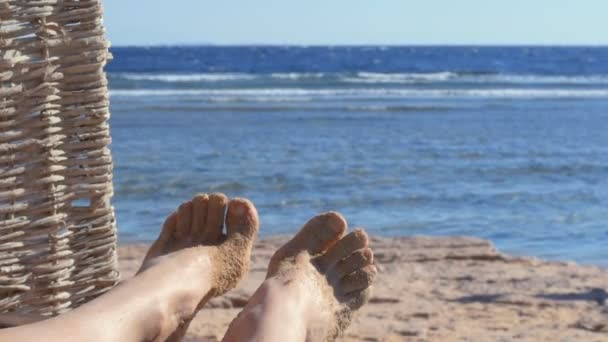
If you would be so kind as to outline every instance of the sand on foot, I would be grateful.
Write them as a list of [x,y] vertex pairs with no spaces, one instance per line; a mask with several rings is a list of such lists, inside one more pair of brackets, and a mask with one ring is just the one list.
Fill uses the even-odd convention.
[[[355,316],[342,341],[492,341],[507,340],[530,341],[560,340],[577,341],[608,341],[608,270],[594,266],[584,266],[569,262],[549,262],[527,257],[511,257],[497,252],[491,243],[480,239],[464,237],[423,237],[379,238],[373,237],[370,244],[374,252],[376,266],[379,271],[370,301]],[[289,239],[279,236],[264,239],[256,243],[252,255],[252,267],[246,278],[236,289],[210,301],[199,313],[192,323],[186,337],[186,341],[220,341],[231,321],[245,305],[248,299],[266,277],[267,266],[273,253]],[[136,272],[149,246],[144,244],[129,244],[119,246],[120,268],[125,279]]]

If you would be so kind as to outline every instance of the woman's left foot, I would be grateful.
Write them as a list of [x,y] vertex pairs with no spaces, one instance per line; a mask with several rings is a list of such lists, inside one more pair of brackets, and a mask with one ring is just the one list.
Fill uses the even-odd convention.
[[224,339],[225,342],[242,341],[333,341],[341,335],[348,326],[354,313],[368,301],[377,271],[373,263],[373,255],[367,234],[362,230],[356,230],[346,235],[347,222],[339,213],[329,212],[317,216],[308,221],[297,234],[274,254],[270,261],[266,280],[253,295],[244,309],[231,324]]

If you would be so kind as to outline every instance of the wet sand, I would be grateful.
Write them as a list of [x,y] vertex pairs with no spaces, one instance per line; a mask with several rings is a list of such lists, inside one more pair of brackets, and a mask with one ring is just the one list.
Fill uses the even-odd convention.
[[[557,341],[608,341],[608,270],[594,266],[584,266],[569,262],[551,262],[525,257],[513,257],[497,252],[491,243],[481,239],[462,237],[404,237],[400,238],[371,238],[379,273],[371,301],[356,316],[343,341]],[[270,237],[257,242],[252,255],[252,270],[238,288],[208,303],[192,323],[186,341],[220,341],[231,320],[235,317],[264,278],[269,257],[288,237]],[[120,267],[124,279],[130,277],[137,269],[147,249],[145,244],[128,244],[119,247]]]

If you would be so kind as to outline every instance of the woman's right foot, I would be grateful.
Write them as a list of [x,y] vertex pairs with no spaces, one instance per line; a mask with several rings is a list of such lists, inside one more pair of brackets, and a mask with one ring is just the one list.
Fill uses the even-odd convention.
[[168,217],[158,238],[150,248],[135,279],[142,278],[162,289],[161,284],[168,283],[165,287],[176,293],[165,304],[169,314],[156,337],[164,341],[179,341],[185,333],[192,318],[210,298],[220,295],[235,287],[242,277],[248,272],[249,262],[252,246],[259,228],[259,219],[255,207],[249,200],[238,198],[230,200],[222,193],[208,194],[200,194],[180,205],[178,209]]
[[347,226],[343,217],[337,213],[329,212],[313,218],[287,243],[276,252],[270,262],[266,281],[260,287],[252,297],[243,312],[232,322],[224,341],[332,341],[342,334],[350,323],[353,313],[368,301],[370,294],[370,287],[377,273],[366,233],[362,230],[356,230],[344,236]]
[[[245,199],[228,199],[223,194],[201,194],[182,204],[177,211],[169,216],[158,239],[150,249],[141,269],[136,276],[125,281],[98,298],[60,316],[21,327],[0,330],[0,341],[39,341],[43,335],[45,341],[173,341],[179,341],[184,334],[190,320],[208,299],[221,294],[234,287],[247,271],[253,243],[258,231],[259,221],[257,212],[253,204]],[[77,327],[67,333],[65,327]]]

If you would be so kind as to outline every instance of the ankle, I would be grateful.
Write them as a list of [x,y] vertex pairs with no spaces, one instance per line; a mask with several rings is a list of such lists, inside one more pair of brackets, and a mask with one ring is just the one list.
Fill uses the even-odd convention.
[[323,340],[327,333],[328,321],[335,320],[332,312],[332,308],[327,307],[326,296],[329,294],[321,292],[319,281],[324,281],[324,279],[318,279],[313,276],[315,272],[306,272],[301,269],[293,269],[268,279],[262,287],[267,286],[267,305],[277,311],[276,317],[280,317],[278,321],[300,321],[304,336],[308,336],[310,340]]
[[308,317],[308,309],[305,299],[306,295],[301,292],[301,286],[296,282],[287,282],[279,277],[275,276],[265,280],[264,282],[253,295],[244,309],[230,325],[223,342],[248,341],[265,341],[269,342],[282,341],[302,341],[306,338],[307,332],[306,320],[302,317]]
[[[190,320],[196,313],[201,302],[206,302],[211,290],[210,282],[200,275],[200,270],[206,268],[200,267],[196,260],[186,263],[180,263],[174,258],[162,258],[165,259],[153,264],[135,277],[122,284],[122,290],[116,294],[123,293],[122,297],[129,296],[132,302],[134,293],[146,313],[145,317],[140,317],[144,328],[146,341],[162,341],[175,331],[181,324]],[[179,274],[174,271],[180,269]]]

